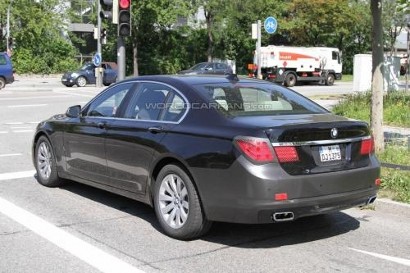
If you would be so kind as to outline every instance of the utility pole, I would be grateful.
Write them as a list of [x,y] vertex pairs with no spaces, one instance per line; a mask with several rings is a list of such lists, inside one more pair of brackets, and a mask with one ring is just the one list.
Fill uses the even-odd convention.
[[[101,31],[101,26],[102,22],[101,20],[101,16],[98,16],[97,19],[97,33],[98,37],[97,42],[97,54],[100,56],[102,56]],[[103,73],[101,65],[101,62],[98,67],[96,67],[95,75],[96,77],[96,86],[98,87],[102,87],[103,77]],[[101,5],[100,1],[98,1],[97,10],[97,14],[100,14],[101,12]]]
[[258,79],[262,79],[261,68],[261,20],[258,20],[257,23],[257,77]]
[[10,11],[12,2],[11,0],[8,6],[7,13],[6,34],[6,51],[9,56],[11,55],[11,50],[9,46],[10,36]]
[[126,62],[126,58],[125,53],[126,55],[124,40],[123,36],[119,35],[117,39],[117,54],[118,74],[118,80],[120,81],[124,79],[125,79],[125,72]]

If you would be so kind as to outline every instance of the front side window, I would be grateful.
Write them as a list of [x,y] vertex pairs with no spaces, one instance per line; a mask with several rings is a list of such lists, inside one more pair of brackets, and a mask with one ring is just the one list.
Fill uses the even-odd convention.
[[134,83],[127,83],[125,84],[121,84],[109,89],[103,93],[95,100],[89,106],[85,115],[87,116],[102,117],[116,117],[121,104],[124,98]]
[[302,96],[285,88],[271,84],[249,83],[241,84],[225,83],[219,84],[203,84],[194,86],[207,99],[210,108],[214,108],[221,112],[236,116],[281,115],[303,114],[322,113],[326,113],[326,110]]

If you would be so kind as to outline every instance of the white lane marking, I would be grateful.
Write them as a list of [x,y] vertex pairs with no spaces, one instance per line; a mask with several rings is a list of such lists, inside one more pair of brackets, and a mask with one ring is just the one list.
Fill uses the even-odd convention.
[[0,134],[4,134],[8,133],[8,131],[0,131]]
[[17,172],[9,173],[4,173],[0,174],[0,181],[5,180],[17,179],[22,178],[33,177],[36,172],[33,170],[28,171]]
[[20,156],[23,154],[19,153],[14,153],[10,154],[0,154],[0,157],[9,157],[16,156]]
[[12,130],[19,129],[30,129],[33,127],[29,126],[15,126],[10,128],[14,129]]
[[18,108],[33,107],[41,107],[48,106],[48,104],[32,104],[30,105],[11,105],[6,107],[11,108]]
[[10,122],[6,123],[3,124],[7,125],[21,125],[25,123],[22,122]]
[[92,266],[104,273],[120,272],[125,273],[142,273],[144,272],[114,256],[109,254],[87,242],[83,241],[67,232],[31,213],[0,197],[0,212],[29,229],[40,236]]
[[[73,96],[87,97],[91,98],[96,97],[94,96],[100,92],[95,93],[95,95],[88,95],[84,94],[72,93],[70,92],[69,94]],[[53,91],[54,93],[63,94],[68,94],[64,91]]]
[[35,121],[33,122],[28,122],[26,123],[33,124],[37,124],[41,122],[39,121]]
[[397,263],[407,266],[410,266],[410,260],[407,259],[390,256],[385,255],[371,252],[361,250],[352,248],[350,248],[351,250],[365,254],[379,258]]
[[30,130],[13,130],[13,133],[23,133],[34,132],[34,130],[32,129]]
[[53,96],[32,96],[22,97],[4,98],[0,98],[0,101],[6,101],[19,100],[17,101],[24,100],[40,99],[49,98],[68,98],[72,96],[68,95],[55,95]]

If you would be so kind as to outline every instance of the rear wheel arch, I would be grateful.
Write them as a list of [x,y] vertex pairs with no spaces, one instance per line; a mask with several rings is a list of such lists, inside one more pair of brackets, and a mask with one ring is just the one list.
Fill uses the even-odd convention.
[[203,211],[206,217],[206,211],[203,204],[202,200],[201,192],[199,191],[197,183],[195,178],[191,172],[189,170],[186,163],[174,157],[165,157],[160,160],[156,163],[154,168],[152,169],[151,178],[148,187],[150,192],[149,193],[149,198],[150,204],[154,207],[153,193],[154,193],[153,189],[154,185],[159,173],[165,166],[170,165],[175,165],[181,168],[188,175],[192,182],[197,192],[200,202]]
[[186,172],[186,173],[190,178],[192,180],[196,190],[198,190],[197,186],[195,181],[196,181],[192,174],[188,169],[187,164],[182,162],[184,161],[178,159],[174,157],[164,157],[157,162],[152,170],[151,175],[151,179],[149,187],[150,193],[150,200],[152,205],[153,197],[153,192],[152,188],[156,179],[157,179],[158,175],[162,168],[163,168],[168,165],[176,165]]
[[0,76],[0,90],[5,87],[6,83],[6,79],[2,76]]

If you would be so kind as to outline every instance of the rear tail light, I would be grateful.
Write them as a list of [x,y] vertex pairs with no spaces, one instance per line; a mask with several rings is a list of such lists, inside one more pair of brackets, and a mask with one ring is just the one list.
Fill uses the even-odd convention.
[[266,163],[276,161],[281,163],[298,162],[299,158],[296,147],[292,146],[284,146],[272,147],[272,145],[268,139],[252,137],[235,137],[235,142],[240,151],[249,159],[257,163]]
[[279,147],[274,147],[275,152],[279,162],[281,163],[292,162],[298,162],[299,160],[298,154],[296,148],[293,146],[281,146]]
[[363,139],[361,143],[361,147],[360,152],[361,155],[368,155],[374,152],[374,140],[372,136],[371,138]]
[[235,139],[237,146],[243,154],[253,161],[259,163],[264,163],[273,162],[274,158],[273,152],[271,144],[268,139],[251,137],[239,137]]

